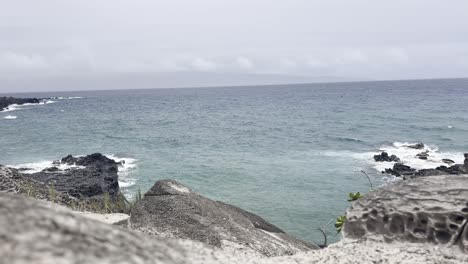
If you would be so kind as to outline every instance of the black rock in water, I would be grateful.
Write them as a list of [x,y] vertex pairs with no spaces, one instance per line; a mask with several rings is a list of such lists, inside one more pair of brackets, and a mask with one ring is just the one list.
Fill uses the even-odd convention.
[[54,187],[57,191],[67,193],[72,196],[78,198],[93,198],[107,194],[113,199],[121,195],[118,180],[118,166],[121,164],[100,154],[96,153],[83,157],[74,157],[70,155],[64,158],[59,162],[54,162],[54,165],[64,164],[82,166],[65,170],[61,170],[54,166],[43,170],[43,171],[31,174],[23,174],[23,176],[46,184]]
[[396,163],[392,168],[385,169],[385,173],[393,175],[398,177],[407,176],[413,176],[416,172],[417,170],[412,168],[409,166],[404,165],[400,163]]
[[455,163],[456,162],[450,159],[442,159],[442,163],[443,162],[450,165]]
[[415,144],[409,145],[406,147],[410,148],[417,149],[424,149],[425,145],[422,143],[419,143]]
[[41,101],[41,99],[35,98],[22,98],[4,97],[0,97],[0,111],[5,110],[3,109],[8,109],[8,106],[15,104],[20,105],[28,103],[40,103]]
[[423,160],[427,160],[429,156],[429,151],[426,151],[419,153],[415,156],[418,158]]
[[395,155],[393,155],[389,156],[388,153],[384,152],[380,153],[382,154],[374,155],[374,160],[377,162],[400,162],[400,159]]
[[185,186],[173,180],[163,180],[157,182],[132,209],[130,222],[132,228],[149,234],[195,240],[214,246],[223,248],[232,246],[251,249],[268,256],[289,255],[294,253],[319,248],[314,245],[294,238],[255,214],[249,212],[235,206],[212,200],[192,191]]

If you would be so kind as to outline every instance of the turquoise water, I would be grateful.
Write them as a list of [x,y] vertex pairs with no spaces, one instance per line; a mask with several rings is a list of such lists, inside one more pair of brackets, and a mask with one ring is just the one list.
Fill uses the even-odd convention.
[[437,161],[423,163],[411,158],[413,154],[401,145],[405,142],[423,142],[429,145],[433,157],[445,157],[462,160],[462,153],[468,151],[468,79],[453,80],[403,81],[217,88],[138,90],[127,91],[61,92],[42,94],[22,94],[18,96],[63,96],[84,97],[67,100],[54,99],[50,104],[23,107],[14,111],[0,113],[0,164],[15,165],[30,163],[32,167],[70,154],[81,155],[99,152],[127,159],[127,170],[121,173],[121,185],[128,196],[140,188],[147,191],[156,180],[168,178],[177,179],[206,196],[236,205],[260,215],[286,231],[306,240],[320,240],[320,234],[312,229],[323,225],[344,212],[347,205],[347,193],[351,191],[369,191],[367,179],[359,171],[364,170],[371,175],[376,186],[393,179],[381,175],[371,157],[381,148],[405,157],[404,161],[415,166],[429,167],[436,165]]

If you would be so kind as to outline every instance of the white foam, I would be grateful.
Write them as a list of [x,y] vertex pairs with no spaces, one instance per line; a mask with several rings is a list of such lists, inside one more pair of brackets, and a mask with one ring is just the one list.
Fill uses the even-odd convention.
[[69,100],[80,99],[84,99],[84,97],[52,97],[49,99],[60,100]]
[[[379,172],[383,171],[387,168],[392,168],[395,162],[375,162],[373,158],[374,155],[379,154],[383,151],[387,152],[390,155],[395,155],[400,159],[402,163],[418,170],[423,169],[435,168],[442,165],[447,166],[447,164],[441,161],[444,159],[450,159],[454,161],[458,164],[463,163],[464,159],[463,153],[459,152],[439,152],[439,147],[432,145],[427,145],[422,149],[415,149],[407,147],[417,143],[399,142],[394,142],[393,144],[381,146],[377,152],[369,152],[359,153],[348,151],[328,151],[323,153],[323,155],[331,157],[343,157],[361,161],[371,165],[375,169]],[[416,157],[417,154],[427,151],[429,155],[427,160],[422,160]]]
[[43,100],[38,103],[27,103],[19,105],[17,104],[13,104],[8,106],[7,108],[0,112],[8,112],[20,110],[27,109],[31,108],[29,107],[32,106],[38,106],[50,104],[55,103],[57,102],[49,99],[45,100]]
[[57,164],[53,164],[53,161],[38,161],[40,162],[26,163],[14,165],[8,165],[8,167],[10,167],[18,169],[22,168],[29,169],[21,172],[27,174],[30,174],[40,172],[45,169],[48,168],[52,167],[56,167],[61,170],[63,170],[75,168],[86,168],[82,166],[73,165],[63,164],[62,163],[58,165]]
[[106,154],[105,156],[116,161],[117,162],[122,162],[122,165],[119,166],[119,172],[118,170],[119,180],[119,186],[122,188],[126,188],[132,186],[136,184],[136,180],[131,176],[132,172],[136,169],[137,165],[136,162],[138,161],[137,159],[129,158],[122,158],[118,157],[113,154]]
[[[459,152],[439,152],[439,148],[434,145],[427,145],[427,143],[423,149],[415,149],[407,147],[416,143],[400,142],[395,142],[390,146],[383,146],[379,149],[382,151],[386,151],[389,155],[395,155],[400,158],[402,163],[418,170],[422,169],[426,169],[435,168],[442,165],[446,166],[447,164],[441,161],[443,159],[450,159],[458,163],[463,163],[464,159],[463,153]],[[422,152],[427,152],[429,156],[427,160],[422,160],[415,156]],[[386,164],[388,169],[388,162],[387,164]],[[390,164],[393,166],[393,163]]]
[[3,118],[5,119],[9,119],[10,120],[17,119],[17,116],[9,115],[8,115]]

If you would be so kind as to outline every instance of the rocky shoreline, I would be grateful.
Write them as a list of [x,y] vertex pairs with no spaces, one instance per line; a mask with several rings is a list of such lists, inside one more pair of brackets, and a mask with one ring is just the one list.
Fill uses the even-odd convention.
[[[158,180],[151,189],[136,201],[127,202],[121,193],[118,183],[118,171],[122,164],[96,152],[84,157],[68,156],[54,162],[52,166],[39,172],[32,172],[24,168],[11,168],[0,165],[0,256],[8,263],[73,263],[81,262],[96,263],[336,263],[466,263],[468,259],[468,174],[468,154],[465,154],[465,163],[449,166],[449,170],[458,173],[430,176],[417,174],[418,170],[401,181],[370,192],[352,203],[346,214],[346,221],[342,232],[344,239],[324,249],[315,244],[294,238],[257,215],[232,205],[209,199],[174,180]],[[391,155],[381,154],[375,159],[396,162],[402,162]],[[104,223],[113,223],[109,213],[127,213],[128,217],[120,214],[115,226]],[[73,211],[87,211],[106,214],[77,213]],[[108,221],[102,221],[104,217],[109,217]]]
[[22,98],[4,97],[0,97],[0,112],[4,110],[8,110],[10,105],[14,105],[33,104],[37,104],[42,102],[43,100],[44,99],[32,98]]
[[[425,176],[429,176],[444,175],[448,174],[453,175],[468,174],[468,153],[464,154],[464,164],[456,164],[452,159],[443,159],[439,160],[444,163],[448,166],[442,165],[435,168],[425,169],[416,169],[404,164],[404,163],[400,158],[395,155],[391,155],[386,152],[382,152],[379,154],[374,155],[374,162],[395,162],[392,167],[386,169],[381,172],[384,174],[388,174],[406,179],[407,178],[411,178]],[[415,158],[423,160],[427,160],[430,156],[427,150],[416,154]],[[426,146],[422,143],[418,143],[416,144],[412,144],[405,146],[408,148],[422,150]]]

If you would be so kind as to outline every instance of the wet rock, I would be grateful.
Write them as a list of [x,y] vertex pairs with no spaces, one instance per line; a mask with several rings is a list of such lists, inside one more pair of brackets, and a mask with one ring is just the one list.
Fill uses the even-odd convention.
[[411,166],[404,165],[400,163],[395,163],[393,167],[394,168],[391,168],[385,169],[384,173],[390,174],[398,177],[407,176],[414,176],[417,171],[417,170],[410,167]]
[[421,177],[399,182],[372,192],[352,203],[346,214],[347,220],[344,227],[344,236],[348,238],[361,238],[380,237],[387,241],[395,241],[429,243],[443,245],[449,247],[459,247],[468,252],[468,176],[441,175],[443,176]]
[[429,156],[429,151],[426,151],[419,153],[415,156],[418,158],[423,160],[427,160]]
[[442,163],[443,162],[449,165],[450,165],[455,163],[456,162],[450,159],[442,159]]
[[235,206],[211,200],[192,191],[187,187],[173,180],[163,180],[157,182],[132,209],[130,222],[132,228],[150,234],[196,240],[214,246],[224,248],[234,247],[251,249],[267,256],[288,255],[297,252],[319,248],[314,245],[294,238],[258,216]]
[[426,146],[422,143],[418,143],[416,144],[409,145],[406,147],[410,148],[417,149],[424,149],[425,147]]
[[393,155],[389,156],[388,153],[384,152],[380,153],[382,154],[374,155],[374,160],[377,162],[400,162],[400,159],[395,155]]

